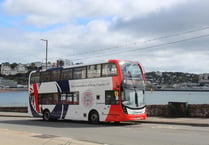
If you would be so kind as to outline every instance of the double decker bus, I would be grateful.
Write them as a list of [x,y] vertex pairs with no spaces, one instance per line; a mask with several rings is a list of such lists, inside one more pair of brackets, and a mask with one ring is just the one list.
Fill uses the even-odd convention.
[[96,123],[100,121],[107,122],[116,122],[136,120],[146,119],[147,116],[145,104],[145,77],[141,65],[137,62],[125,60],[109,60],[108,62],[95,64],[53,68],[42,70],[32,71],[29,76],[29,94],[28,113],[33,117],[40,117],[47,121],[53,119],[63,119],[76,120],[89,121],[93,123]]

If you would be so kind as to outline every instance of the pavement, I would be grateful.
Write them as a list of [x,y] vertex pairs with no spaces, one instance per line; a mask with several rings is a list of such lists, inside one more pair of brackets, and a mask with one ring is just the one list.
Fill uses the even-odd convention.
[[[82,141],[70,138],[57,136],[49,135],[45,134],[41,134],[28,132],[11,130],[0,128],[0,139],[1,143],[0,144],[9,145],[102,145],[100,144],[86,141]],[[30,116],[26,113],[5,112],[0,112],[0,117],[28,117]]]
[[69,138],[56,136],[48,135],[33,133],[18,131],[11,130],[5,129],[0,129],[0,136],[1,144],[4,145],[99,145],[99,144],[83,141],[81,141]]
[[173,118],[169,117],[171,118],[165,117],[147,117],[147,119],[145,120],[141,120],[138,122],[145,123],[161,124],[177,125],[183,125],[196,126],[209,127],[209,118],[187,118],[179,117]]
[[[33,145],[82,145],[98,145],[100,144],[89,142],[76,140],[74,139],[56,136],[52,136],[48,135],[34,133],[24,132],[17,131],[4,129],[0,129],[0,139],[2,144],[13,145],[17,144],[26,145],[30,144]],[[180,125],[199,126],[205,127],[209,127],[209,118],[175,118],[155,117],[147,117],[147,119],[146,120],[134,121],[137,123],[144,123],[161,124]],[[0,117],[29,117],[27,113],[4,112],[3,112],[0,112]]]

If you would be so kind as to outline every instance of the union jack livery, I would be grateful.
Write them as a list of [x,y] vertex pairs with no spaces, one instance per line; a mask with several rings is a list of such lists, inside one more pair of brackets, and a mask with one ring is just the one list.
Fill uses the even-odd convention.
[[147,116],[145,104],[145,77],[141,65],[137,62],[125,60],[109,60],[108,62],[86,65],[82,65],[70,67],[61,67],[42,70],[32,71],[29,76],[29,95],[28,112],[33,117],[43,117],[43,120],[60,119],[81,120],[96,123],[100,121],[109,122],[116,122],[136,120],[146,119]]

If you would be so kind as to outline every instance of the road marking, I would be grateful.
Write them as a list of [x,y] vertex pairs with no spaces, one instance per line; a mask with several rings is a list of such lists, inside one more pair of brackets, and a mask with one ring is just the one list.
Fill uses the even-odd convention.
[[151,128],[155,129],[155,128],[159,129],[158,128],[171,129],[178,129],[178,127],[172,126],[152,126]]

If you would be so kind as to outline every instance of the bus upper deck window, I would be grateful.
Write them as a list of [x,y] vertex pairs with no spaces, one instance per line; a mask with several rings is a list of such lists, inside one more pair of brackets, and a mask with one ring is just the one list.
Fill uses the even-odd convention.
[[61,80],[68,80],[72,79],[72,69],[66,69],[62,70]]
[[101,75],[101,65],[99,64],[97,65],[92,65],[88,66],[87,73],[87,77],[90,78],[94,78],[102,76]]
[[60,80],[60,70],[54,70],[53,72],[52,70],[51,77],[51,81],[55,81]]
[[102,67],[102,75],[105,76],[116,76],[117,74],[117,69],[116,64],[112,63],[106,63],[108,64],[103,64]]
[[81,67],[79,68],[74,68],[73,71],[73,79],[81,79],[86,78],[86,67]]
[[41,75],[41,80],[42,82],[46,82],[50,81],[50,72],[42,72]]

